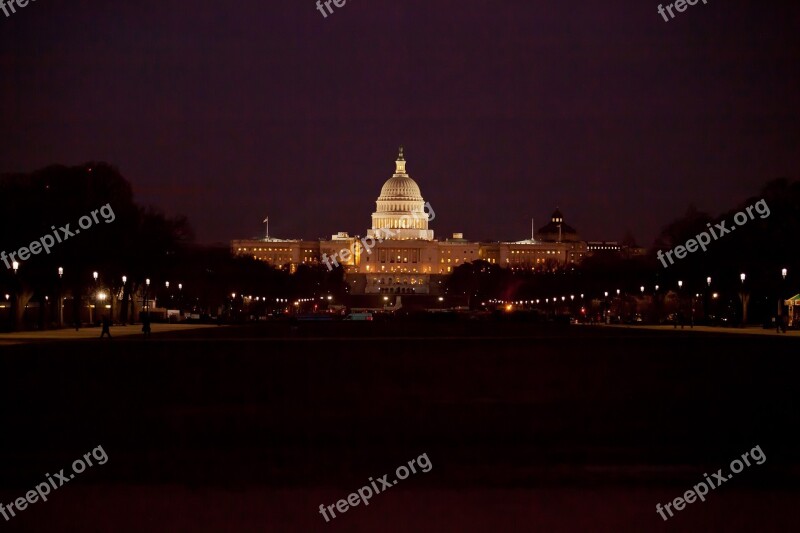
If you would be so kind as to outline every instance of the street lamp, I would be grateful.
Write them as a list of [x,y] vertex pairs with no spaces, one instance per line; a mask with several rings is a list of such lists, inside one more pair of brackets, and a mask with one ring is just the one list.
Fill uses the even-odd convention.
[[712,279],[711,277],[707,277],[706,279],[708,287],[709,286],[710,287]]
[[683,282],[684,281],[680,280],[678,282],[678,287],[681,288],[682,288],[683,284]]
[[126,290],[127,276],[123,275],[121,278],[123,283],[122,290],[122,307],[120,311],[120,317],[123,322],[123,326],[127,322],[128,312],[128,307],[126,299]]
[[746,279],[746,274],[741,272],[740,278],[742,285],[741,289],[740,296],[742,303],[742,327],[746,326],[747,318],[747,305],[749,300],[749,296],[746,291],[744,283]]
[[146,308],[149,312],[149,299],[148,301],[149,295],[149,288],[151,281],[149,278],[146,278],[145,283],[146,283],[145,300],[145,310]]
[[[782,268],[781,273],[783,282],[781,286],[781,292],[778,297],[778,316],[777,320],[783,320],[783,304],[782,295],[785,291],[785,283],[788,271],[786,268]],[[776,324],[776,326],[780,326],[780,324]]]
[[645,288],[644,286],[640,286],[640,291],[643,295]]
[[[95,288],[97,288],[98,279],[99,277],[99,273],[95,270],[92,274],[95,284]],[[90,303],[89,308],[90,324],[94,323],[93,322],[92,315],[92,308]],[[98,295],[95,295],[95,308],[97,305],[97,299]]]
[[19,268],[19,264],[17,261],[13,261],[12,263],[12,267],[15,275],[16,275]]
[[[59,281],[59,292],[57,306],[58,304],[59,327],[63,327],[63,290],[62,285]],[[64,271],[63,267],[58,267],[58,272],[59,280],[63,279],[63,275]]]

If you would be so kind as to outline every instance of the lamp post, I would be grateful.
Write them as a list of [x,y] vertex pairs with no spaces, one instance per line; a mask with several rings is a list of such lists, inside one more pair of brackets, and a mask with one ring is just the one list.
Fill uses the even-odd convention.
[[183,292],[182,294],[183,285],[182,283],[178,283],[179,294],[178,305],[179,313],[180,311],[179,319],[182,318],[183,309]]
[[742,304],[742,321],[741,326],[744,327],[747,322],[747,308],[749,300],[749,295],[746,291],[745,283],[746,279],[746,274],[741,272],[740,276],[741,284],[740,297]]
[[[98,284],[99,274],[96,270],[92,274],[95,283],[94,300],[95,304],[95,308],[97,308],[98,302],[97,298],[98,294]],[[92,309],[91,303],[89,306],[90,321],[89,319],[90,324],[93,324]]]
[[124,275],[121,277],[122,281],[122,306],[120,312],[120,317],[124,326],[127,323],[128,313],[128,308],[127,301],[128,303],[127,294],[127,277],[128,276]]
[[58,267],[57,271],[59,279],[58,296],[57,303],[58,307],[59,327],[63,327],[63,275],[64,271],[63,267]]
[[149,316],[149,288],[151,281],[149,278],[146,278],[145,283],[146,287],[145,288],[145,294],[144,307],[146,311],[144,312],[148,313],[148,318]]
[[782,296],[785,292],[785,284],[788,271],[786,268],[782,268],[781,272],[782,280],[778,297],[778,318],[782,317],[783,313],[783,298]]
[[[14,284],[13,295],[14,299],[11,304],[12,324],[15,331],[17,328],[17,315],[18,311],[17,309],[19,302],[17,284],[15,279]],[[12,261],[12,267],[15,278],[21,265],[16,261]]]

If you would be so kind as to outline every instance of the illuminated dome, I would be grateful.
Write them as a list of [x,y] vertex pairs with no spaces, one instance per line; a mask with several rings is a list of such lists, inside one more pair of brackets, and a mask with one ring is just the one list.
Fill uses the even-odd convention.
[[394,176],[387,181],[382,187],[379,201],[386,200],[422,200],[421,192],[416,182],[406,174],[405,176]]
[[376,211],[372,216],[372,229],[368,231],[368,235],[377,237],[380,232],[384,233],[384,238],[433,240],[433,231],[428,229],[428,216],[425,210],[425,203],[418,185],[406,172],[406,164],[402,145],[397,159],[395,173],[390,179],[386,181],[376,202]]

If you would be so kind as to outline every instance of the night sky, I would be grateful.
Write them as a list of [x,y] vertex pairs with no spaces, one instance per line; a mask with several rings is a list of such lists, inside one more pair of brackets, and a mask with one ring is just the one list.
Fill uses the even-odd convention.
[[800,178],[800,5],[796,2],[707,0],[665,22],[657,12],[657,0],[549,2],[530,0],[350,0],[325,20],[311,0],[162,1],[37,0],[7,18],[0,11],[0,172],[29,171],[54,163],[76,164],[99,159],[115,164],[133,184],[138,201],[188,215],[202,243],[262,235],[262,219],[269,214],[273,236],[314,239],[342,231],[365,234],[382,184],[392,175],[398,145],[405,144],[409,171],[438,215],[432,225],[438,238],[460,230],[469,239],[519,240],[530,236],[530,217],[541,227],[557,205],[584,238],[617,240],[629,229],[643,245],[649,245],[662,226],[683,213],[691,202],[713,214],[730,209],[774,177]]

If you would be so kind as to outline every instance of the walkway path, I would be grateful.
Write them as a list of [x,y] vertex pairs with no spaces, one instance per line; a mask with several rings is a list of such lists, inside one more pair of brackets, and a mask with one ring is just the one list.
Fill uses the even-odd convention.
[[800,330],[789,330],[785,333],[778,334],[774,329],[766,329],[756,326],[749,326],[744,328],[726,327],[700,326],[695,326],[692,328],[688,325],[681,329],[680,326],[676,329],[673,325],[610,325],[606,327],[630,329],[643,329],[665,331],[700,332],[703,333],[759,335],[790,337],[800,337]]
[[[101,327],[82,327],[77,331],[73,328],[58,329],[41,331],[32,331],[8,333],[0,333],[0,345],[19,344],[35,341],[67,340],[100,338]],[[201,328],[216,327],[216,325],[202,324],[171,324],[151,323],[151,330],[153,334],[178,331],[183,331]],[[142,324],[134,325],[120,325],[112,326],[110,330],[112,337],[120,337],[137,335],[142,336]]]

